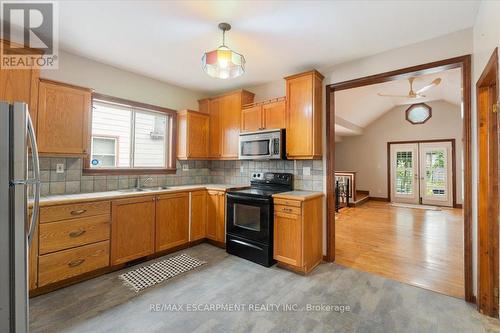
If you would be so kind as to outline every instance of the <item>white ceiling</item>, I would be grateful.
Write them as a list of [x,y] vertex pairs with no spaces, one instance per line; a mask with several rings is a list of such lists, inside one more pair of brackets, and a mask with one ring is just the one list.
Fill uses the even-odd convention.
[[420,76],[415,79],[412,90],[416,91],[429,84],[436,78],[440,77],[442,80],[440,84],[432,88],[424,93],[426,97],[414,99],[404,98],[382,97],[377,95],[377,93],[401,95],[406,95],[409,91],[409,82],[405,79],[339,91],[335,93],[336,134],[342,136],[362,134],[362,129],[396,106],[401,105],[407,105],[419,102],[426,102],[442,100],[458,106],[461,104],[462,97],[461,70],[459,68],[433,74]]
[[[238,87],[255,85],[279,79],[286,75],[313,68],[322,68],[439,36],[472,26],[479,2],[473,1],[223,1],[61,1],[59,5],[60,43],[61,49],[121,68],[181,86],[209,93]],[[202,71],[200,63],[203,52],[214,49],[221,44],[221,36],[217,27],[218,22],[229,22],[234,28],[227,34],[227,45],[245,55],[247,62],[246,73],[243,77],[232,80],[221,80],[210,78]]]

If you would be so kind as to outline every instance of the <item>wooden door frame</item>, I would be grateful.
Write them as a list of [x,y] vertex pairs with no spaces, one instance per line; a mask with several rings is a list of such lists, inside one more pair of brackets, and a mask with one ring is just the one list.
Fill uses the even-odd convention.
[[[478,159],[478,221],[477,232],[478,236],[477,281],[477,305],[480,312],[493,317],[498,317],[499,303],[498,293],[499,283],[499,228],[498,224],[499,208],[499,162],[498,158],[499,152],[498,142],[499,138],[498,127],[500,119],[492,107],[496,103],[498,109],[499,87],[499,77],[498,48],[496,48],[490,58],[476,84]],[[482,100],[485,93],[487,101]]]
[[411,144],[428,143],[451,142],[452,150],[452,157],[451,155],[452,163],[452,208],[462,208],[462,205],[457,205],[456,200],[456,188],[457,190],[456,181],[456,166],[455,139],[453,138],[451,139],[441,139],[423,140],[401,141],[397,141],[387,142],[387,181],[388,199],[389,203],[391,200],[391,165],[390,146],[393,144]]
[[412,76],[430,74],[454,68],[461,68],[463,93],[463,148],[464,170],[464,272],[465,300],[474,303],[473,287],[472,264],[472,200],[471,196],[472,190],[471,118],[471,54],[419,65],[374,75],[332,84],[326,86],[326,108],[327,160],[327,254],[326,259],[332,263],[335,259],[335,181],[334,176],[335,166],[335,108],[334,95],[336,91],[392,81],[396,80],[407,79]]

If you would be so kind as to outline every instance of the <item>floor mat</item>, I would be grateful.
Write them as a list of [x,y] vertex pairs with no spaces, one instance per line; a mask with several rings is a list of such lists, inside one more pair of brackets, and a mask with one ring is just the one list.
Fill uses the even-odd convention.
[[124,283],[128,287],[137,292],[138,292],[167,280],[171,278],[205,264],[207,262],[196,259],[186,254],[182,254],[177,256],[166,259],[128,272],[120,275],[119,277]]

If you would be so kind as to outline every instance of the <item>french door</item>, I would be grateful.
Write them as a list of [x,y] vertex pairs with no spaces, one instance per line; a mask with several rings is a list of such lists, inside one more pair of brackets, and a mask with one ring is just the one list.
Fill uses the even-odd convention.
[[453,148],[451,141],[443,141],[441,142],[397,143],[390,144],[390,179],[391,201],[399,203],[419,204],[445,206],[453,206],[453,170],[452,166]]

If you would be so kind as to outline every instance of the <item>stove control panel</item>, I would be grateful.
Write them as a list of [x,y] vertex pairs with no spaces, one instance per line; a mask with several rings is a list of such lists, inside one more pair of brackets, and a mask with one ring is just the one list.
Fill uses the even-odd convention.
[[251,178],[252,181],[257,182],[271,184],[277,184],[292,185],[293,183],[293,174],[289,173],[282,173],[264,172],[266,173],[260,172],[255,172],[257,173],[252,173]]

